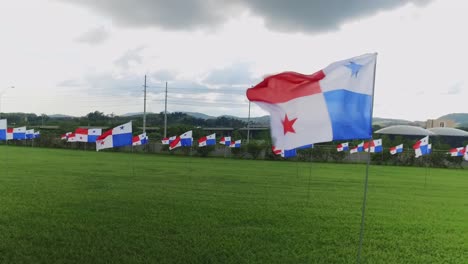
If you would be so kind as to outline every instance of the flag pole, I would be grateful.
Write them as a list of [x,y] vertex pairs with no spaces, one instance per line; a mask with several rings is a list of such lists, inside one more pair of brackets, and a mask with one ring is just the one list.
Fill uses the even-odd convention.
[[[371,155],[370,156],[370,151],[369,149],[366,168],[366,172],[364,184],[364,191],[362,207],[361,222],[359,239],[359,243],[357,257],[357,263],[361,263],[361,256],[363,241],[365,222],[365,215],[366,205],[368,186],[369,170]],[[374,105],[375,83],[376,70],[377,58],[377,53],[375,53],[376,57],[375,58],[374,70],[373,83],[373,87],[371,107],[371,131],[372,129],[373,107]],[[374,140],[373,139],[372,135],[370,140]]]

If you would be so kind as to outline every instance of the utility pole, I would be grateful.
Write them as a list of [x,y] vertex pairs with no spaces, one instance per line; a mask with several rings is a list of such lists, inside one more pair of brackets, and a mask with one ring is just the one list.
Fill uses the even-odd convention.
[[249,106],[248,117],[247,132],[247,144],[249,144],[250,136],[250,115],[251,103],[249,99]]
[[147,89],[146,80],[146,76],[145,74],[144,81],[144,106],[143,123],[143,133],[147,132],[146,131],[146,87]]
[[167,82],[166,80],[165,93],[165,103],[164,120],[164,138],[168,137],[167,136]]

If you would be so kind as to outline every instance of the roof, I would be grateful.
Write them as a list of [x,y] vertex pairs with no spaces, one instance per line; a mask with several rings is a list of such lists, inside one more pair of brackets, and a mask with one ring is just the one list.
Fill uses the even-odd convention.
[[428,130],[439,136],[451,136],[468,137],[468,132],[466,132],[466,131],[454,128],[442,127],[438,127],[436,128],[429,128]]
[[407,125],[393,125],[395,126],[391,126],[383,128],[379,130],[375,131],[375,133],[382,134],[402,135],[406,135],[427,136],[433,136],[436,134],[435,133],[429,130],[420,127]]

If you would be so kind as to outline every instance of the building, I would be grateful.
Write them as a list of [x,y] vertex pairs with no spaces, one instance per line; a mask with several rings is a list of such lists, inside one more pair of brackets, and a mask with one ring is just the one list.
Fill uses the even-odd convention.
[[453,120],[443,119],[428,119],[426,122],[426,127],[427,129],[432,128],[440,128],[438,127],[445,128],[443,127],[453,128],[457,125],[456,124]]

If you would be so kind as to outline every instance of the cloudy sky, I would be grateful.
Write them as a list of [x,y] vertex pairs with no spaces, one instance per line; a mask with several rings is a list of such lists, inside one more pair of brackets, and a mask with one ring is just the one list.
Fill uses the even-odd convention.
[[[157,112],[164,110],[164,85],[168,81],[168,111],[192,111],[215,115],[248,116],[248,106],[244,90],[260,81],[266,75],[288,70],[304,73],[314,73],[332,62],[371,52],[378,52],[374,116],[415,120],[423,120],[454,112],[468,112],[468,39],[466,33],[468,2],[461,0],[335,0],[323,1],[295,0],[289,1],[271,0],[102,0],[20,0],[2,2],[0,13],[0,75],[1,111],[83,115],[96,110],[118,114],[142,111],[144,74],[148,76],[148,111]],[[261,109],[252,105],[252,116],[266,115]]]

